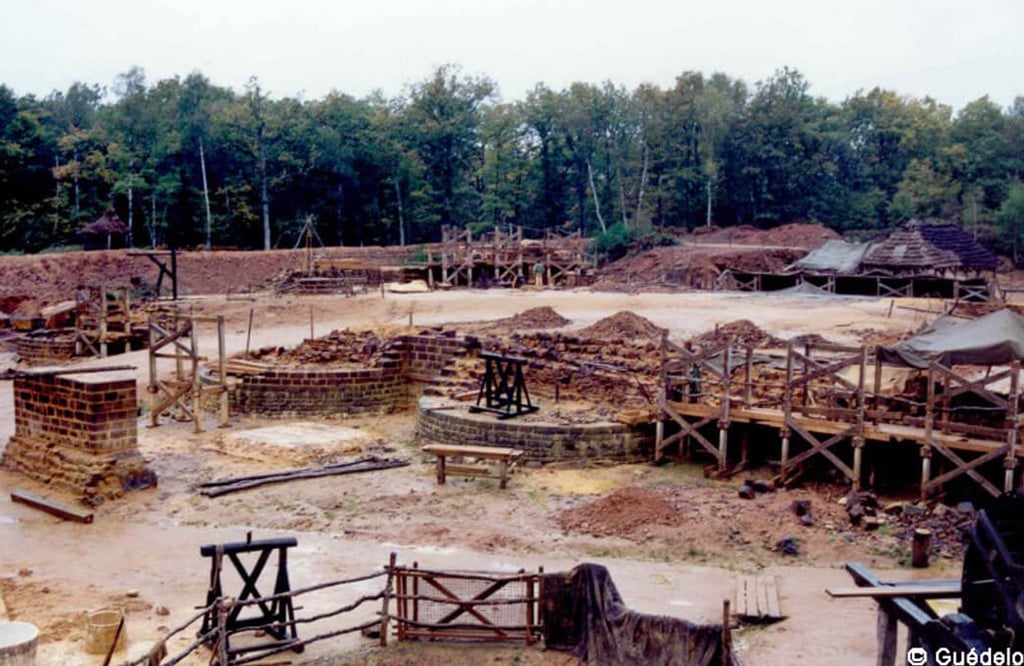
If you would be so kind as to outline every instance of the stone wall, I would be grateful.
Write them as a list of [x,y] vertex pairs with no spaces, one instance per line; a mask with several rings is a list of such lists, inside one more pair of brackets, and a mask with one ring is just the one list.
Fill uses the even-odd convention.
[[453,357],[465,355],[466,343],[464,339],[451,336],[421,334],[401,336],[399,340],[405,361],[405,371],[408,378],[417,381],[428,382],[441,375],[445,366]]
[[255,413],[280,417],[345,415],[392,412],[405,407],[408,402],[407,382],[402,371],[402,360],[398,358],[384,358],[378,366],[357,369],[324,367],[314,368],[275,369],[256,375],[242,377],[241,382],[231,394],[231,409],[246,413]]
[[25,366],[59,365],[64,364],[72,358],[75,352],[75,340],[73,335],[51,336],[37,336],[29,335],[18,338],[16,342],[17,353],[20,360]]
[[138,449],[136,380],[121,373],[93,373],[63,374],[41,371],[20,376],[14,380],[15,433],[7,443],[0,465],[66,491],[80,495],[86,503],[94,505],[121,496],[126,490],[156,486],[156,475],[148,469]]
[[467,405],[451,408],[450,404],[442,404],[426,396],[420,400],[416,431],[417,439],[423,443],[434,443],[518,448],[524,451],[527,459],[542,462],[553,462],[592,459],[603,459],[621,461],[638,461],[649,460],[654,449],[654,426],[631,426],[612,422],[577,425],[562,425],[499,419],[489,414],[469,414]]
[[258,375],[243,376],[239,384],[231,394],[231,408],[240,412],[283,417],[344,415],[393,412],[410,406],[413,393],[410,381],[426,382],[440,375],[450,359],[465,352],[465,340],[448,336],[423,334],[400,336],[389,354],[375,364],[362,368],[342,368],[329,366],[273,369]]

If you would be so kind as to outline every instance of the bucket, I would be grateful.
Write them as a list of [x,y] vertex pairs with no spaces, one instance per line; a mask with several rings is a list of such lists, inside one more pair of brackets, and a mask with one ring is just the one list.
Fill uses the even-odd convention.
[[127,641],[127,625],[122,626],[119,635],[117,630],[124,616],[124,611],[120,609],[101,609],[87,613],[87,632],[85,646],[85,651],[90,654],[107,654],[116,638],[115,653],[126,649]]
[[35,662],[38,633],[38,629],[35,625],[23,622],[0,622],[0,666],[34,666]]

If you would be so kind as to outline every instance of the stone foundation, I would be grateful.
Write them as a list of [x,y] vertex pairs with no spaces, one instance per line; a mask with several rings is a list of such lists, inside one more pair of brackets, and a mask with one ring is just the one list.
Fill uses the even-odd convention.
[[69,335],[52,335],[38,336],[30,335],[19,338],[16,342],[17,353],[20,360],[25,366],[59,365],[68,362],[75,354],[75,343],[74,334]]
[[19,376],[14,381],[15,432],[6,445],[0,465],[67,492],[80,495],[84,502],[93,505],[122,496],[126,490],[156,486],[157,479],[138,450],[136,380],[121,373],[56,374],[52,371],[41,370],[36,373]]
[[299,368],[276,368],[257,375],[244,375],[231,394],[231,409],[240,412],[287,418],[313,416],[350,415],[394,412],[409,407],[412,395],[411,381],[427,382],[439,376],[450,359],[465,352],[466,341],[454,337],[424,334],[401,336],[392,351],[374,365],[361,368],[343,368],[327,366],[310,366]]
[[351,415],[369,413],[388,413],[405,407],[408,401],[407,382],[402,372],[401,359],[384,359],[378,367],[356,369],[334,368],[318,368],[276,369],[258,375],[242,377],[241,382],[231,394],[231,409],[246,413],[255,413],[286,418],[309,416]]
[[498,420],[494,415],[485,413],[473,414],[468,412],[468,404],[457,404],[429,397],[420,399],[416,433],[418,440],[424,443],[434,443],[518,448],[524,451],[527,459],[540,462],[560,462],[591,459],[614,460],[624,462],[650,460],[654,448],[655,434],[653,425],[633,426],[610,422],[586,424],[562,424],[518,421],[514,419]]

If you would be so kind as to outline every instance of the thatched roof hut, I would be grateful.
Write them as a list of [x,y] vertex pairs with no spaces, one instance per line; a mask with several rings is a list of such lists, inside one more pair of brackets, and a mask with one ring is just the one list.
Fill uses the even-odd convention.
[[957,224],[951,222],[911,220],[894,231],[885,239],[871,245],[860,263],[860,271],[894,274],[932,275],[979,273],[996,268],[997,260],[994,254],[976,241],[974,237]]
[[[108,208],[100,218],[79,230],[78,234],[83,240],[86,249],[110,249],[115,246],[123,246],[123,238],[129,231],[128,227],[118,216],[114,208]],[[119,236],[121,242],[114,243],[114,236]]]

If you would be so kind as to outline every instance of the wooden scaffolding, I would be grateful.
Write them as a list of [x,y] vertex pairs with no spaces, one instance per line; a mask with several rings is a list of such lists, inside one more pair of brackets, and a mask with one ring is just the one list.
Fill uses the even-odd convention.
[[[227,426],[229,418],[229,385],[227,381],[224,321],[223,316],[199,316],[174,310],[150,312],[148,324],[149,344],[149,391],[152,396],[150,418],[152,427],[159,426],[159,416],[175,409],[178,417],[192,421],[196,433],[202,432],[201,413],[201,402],[204,394],[216,394],[219,399],[221,428]],[[217,382],[205,383],[202,378],[201,364],[209,360],[200,354],[197,330],[200,324],[214,324],[217,330]],[[158,371],[158,362],[162,359],[174,361],[174,370],[170,377],[161,378]]]
[[533,268],[538,262],[544,265],[544,281],[549,286],[575,286],[580,274],[588,267],[585,252],[590,240],[583,238],[579,231],[563,234],[547,230],[542,239],[526,239],[522,227],[513,227],[505,231],[498,227],[475,238],[471,230],[445,226],[442,230],[442,239],[439,262],[435,262],[432,253],[428,258],[428,276],[432,268],[440,268],[439,283],[447,287],[472,286],[485,275],[501,286],[517,287],[533,280]]
[[75,294],[75,355],[80,356],[91,355],[106,358],[111,344],[128,344],[131,334],[131,302],[129,289],[109,287],[105,285],[87,285],[77,288]]
[[[897,442],[919,446],[921,462],[920,489],[923,498],[935,494],[952,480],[967,477],[993,496],[1014,489],[1021,431],[1019,361],[1002,368],[988,368],[984,378],[972,379],[936,362],[913,372],[925,388],[923,396],[882,394],[883,367],[874,348],[821,344],[789,345],[784,349],[766,350],[733,346],[695,351],[665,341],[660,400],[662,419],[657,423],[655,460],[684,456],[690,443],[712,456],[716,475],[729,475],[748,464],[747,432],[743,436],[739,458],[729,453],[729,427],[738,423],[776,428],[779,436],[778,484],[792,484],[812,459],[824,459],[856,489],[865,481],[864,451],[870,441],[876,452],[885,457]],[[1001,485],[982,474],[981,467],[1001,460],[1004,472]],[[712,423],[718,428],[718,441],[713,443],[705,431]],[[933,470],[937,452],[945,471]],[[1003,394],[995,388],[996,383],[1008,387]]]

